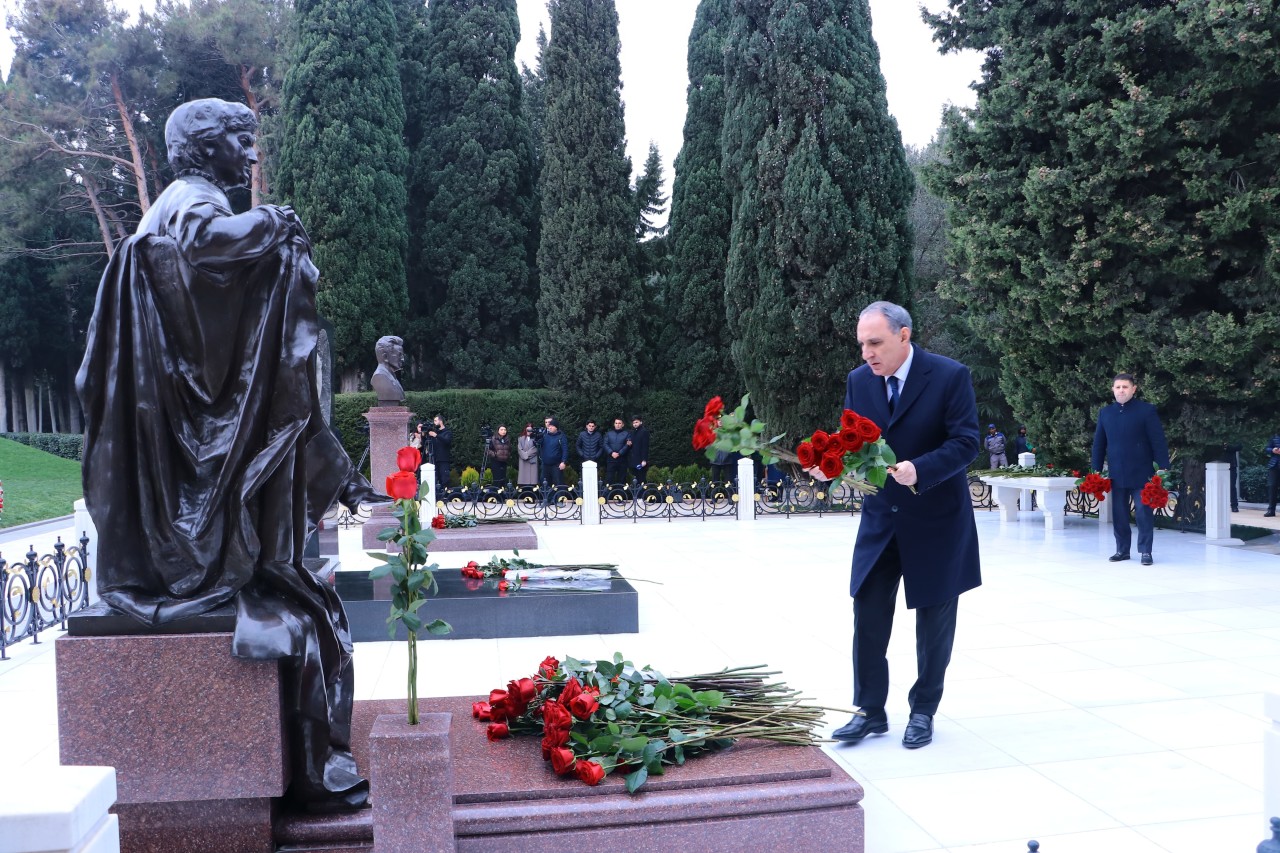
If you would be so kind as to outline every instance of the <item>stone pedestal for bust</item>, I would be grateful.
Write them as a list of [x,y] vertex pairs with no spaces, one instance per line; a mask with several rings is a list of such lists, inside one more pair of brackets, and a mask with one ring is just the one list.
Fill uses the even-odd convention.
[[289,781],[288,756],[284,739],[279,661],[246,661],[231,656],[232,608],[162,626],[167,633],[119,634],[137,623],[102,606],[69,617],[68,634],[55,642],[61,763],[116,767],[120,847],[137,853],[218,850],[224,853],[269,853],[275,849],[272,834],[273,799],[282,796]]
[[[385,490],[386,477],[397,471],[396,452],[401,448],[407,446],[410,420],[412,414],[408,408],[401,406],[377,406],[367,411],[364,416],[369,423],[370,450],[369,457],[371,471],[369,480],[375,490],[381,493]],[[375,506],[371,518],[362,526],[362,547],[368,549],[385,548],[385,544],[378,540],[377,536],[380,531],[396,523],[392,513],[395,505],[389,503]]]

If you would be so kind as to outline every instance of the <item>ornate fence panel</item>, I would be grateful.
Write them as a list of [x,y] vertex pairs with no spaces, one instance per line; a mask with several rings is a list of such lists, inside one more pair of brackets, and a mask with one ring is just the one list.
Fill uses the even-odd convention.
[[695,483],[682,484],[669,480],[665,483],[651,483],[607,484],[602,487],[599,497],[601,522],[630,519],[633,523],[643,518],[656,518],[670,521],[676,518],[736,517],[737,491],[734,481],[711,481],[704,478]]
[[33,550],[27,552],[25,561],[8,563],[0,556],[0,660],[7,659],[6,648],[28,637],[37,644],[40,631],[59,623],[64,630],[68,614],[86,608],[89,603],[88,537],[83,535],[78,546],[67,548],[59,537],[53,553],[40,556]]
[[863,495],[843,484],[832,488],[830,483],[809,478],[796,479],[784,474],[783,479],[772,481],[762,480],[757,486],[759,498],[756,502],[756,516],[778,515],[789,516],[795,514],[853,514],[861,511]]
[[582,520],[582,500],[577,486],[551,485],[545,481],[539,486],[521,486],[510,484],[498,486],[474,484],[464,487],[449,487],[437,496],[436,511],[456,515],[473,515],[479,520],[506,518],[519,518],[529,521]]

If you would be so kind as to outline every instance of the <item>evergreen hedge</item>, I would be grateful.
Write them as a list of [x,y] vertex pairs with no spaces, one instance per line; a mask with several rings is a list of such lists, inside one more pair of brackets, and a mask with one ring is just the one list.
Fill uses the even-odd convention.
[[[573,448],[577,436],[588,418],[594,418],[603,432],[611,428],[614,416],[622,415],[629,429],[632,415],[640,413],[651,434],[650,465],[673,466],[695,464],[705,468],[708,464],[705,455],[692,449],[690,440],[694,421],[701,416],[706,401],[674,391],[640,392],[622,412],[604,411],[578,395],[544,389],[450,389],[438,391],[406,392],[405,404],[419,421],[427,421],[440,413],[453,432],[452,463],[456,470],[470,465],[479,468],[482,447],[480,429],[485,423],[495,428],[505,423],[514,439],[528,422],[539,428],[548,414],[556,417],[569,440],[571,461],[576,469],[580,463]],[[344,445],[353,460],[358,460],[367,446],[366,434],[360,431],[364,413],[377,402],[373,392],[334,395],[334,425],[340,432]]]
[[59,457],[76,461],[81,461],[83,448],[83,435],[78,433],[74,434],[56,433],[0,433],[0,438],[6,439],[41,450]]

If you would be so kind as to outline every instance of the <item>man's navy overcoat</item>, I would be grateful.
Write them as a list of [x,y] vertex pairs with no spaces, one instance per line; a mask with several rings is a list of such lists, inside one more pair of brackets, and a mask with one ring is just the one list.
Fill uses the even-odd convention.
[[963,364],[915,346],[913,360],[894,413],[890,416],[884,380],[863,364],[848,374],[845,407],[875,421],[899,460],[913,462],[919,478],[916,495],[890,478],[884,489],[864,500],[853,558],[850,593],[854,595],[892,537],[898,542],[908,608],[917,608],[941,603],[981,584],[978,540],[967,480],[967,467],[979,451],[979,432],[975,397],[969,370]]

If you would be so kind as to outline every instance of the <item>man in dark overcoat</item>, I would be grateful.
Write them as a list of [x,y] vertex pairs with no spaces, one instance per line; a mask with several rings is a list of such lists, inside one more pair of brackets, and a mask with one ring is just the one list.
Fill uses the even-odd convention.
[[1143,565],[1152,565],[1153,513],[1151,508],[1142,503],[1140,494],[1143,487],[1158,470],[1168,469],[1170,462],[1166,439],[1155,407],[1146,401],[1135,399],[1137,384],[1132,374],[1120,373],[1114,378],[1112,390],[1115,401],[1100,410],[1092,448],[1092,470],[1101,471],[1105,459],[1112,484],[1112,522],[1117,551],[1108,559],[1114,562],[1130,559],[1131,535],[1127,507],[1131,498],[1135,507],[1135,518],[1138,529],[1138,549]]
[[912,323],[908,311],[893,303],[875,302],[860,314],[857,332],[864,364],[849,373],[844,406],[874,421],[899,460],[883,490],[865,498],[853,556],[850,592],[854,600],[853,674],[855,703],[862,713],[832,734],[836,740],[856,742],[871,734],[887,733],[888,664],[886,659],[899,585],[904,583],[907,607],[916,611],[917,679],[909,692],[910,715],[902,743],[910,749],[930,744],[954,639],[959,594],[980,585],[979,547],[966,473],[980,446],[975,396],[968,367],[911,344]]

